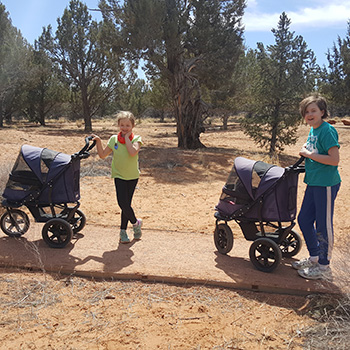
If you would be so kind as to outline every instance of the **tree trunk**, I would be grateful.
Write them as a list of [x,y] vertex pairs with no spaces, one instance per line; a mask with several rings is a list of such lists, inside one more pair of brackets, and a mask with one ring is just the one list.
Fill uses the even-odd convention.
[[271,137],[269,153],[270,157],[271,157],[276,154],[276,148],[278,136],[278,129],[279,123],[277,119],[278,119],[279,109],[276,109],[275,113],[274,114],[274,122],[272,125],[271,133]]
[[0,99],[0,128],[3,128],[3,101],[4,100]]
[[196,149],[205,147],[200,140],[200,135],[204,130],[202,119],[202,115],[205,108],[206,108],[204,103],[201,99],[200,89],[197,80],[190,74],[190,70],[193,68],[194,62],[189,62],[187,65],[176,62],[173,67],[171,79],[171,84],[173,93],[175,114],[177,125],[178,148],[187,149]]
[[88,99],[87,87],[85,86],[83,86],[81,90],[82,96],[82,104],[83,110],[84,126],[85,124],[84,130],[87,132],[91,132],[92,130],[92,124],[91,120],[90,107]]
[[200,140],[200,135],[204,130],[201,119],[202,115],[202,108],[200,107],[201,101],[197,100],[193,101],[189,100],[190,101],[184,101],[184,103],[179,102],[176,106],[177,133],[178,141],[178,147],[185,149],[196,149],[205,147]]
[[42,86],[42,88],[40,91],[40,96],[38,110],[38,120],[41,126],[45,126],[45,90]]

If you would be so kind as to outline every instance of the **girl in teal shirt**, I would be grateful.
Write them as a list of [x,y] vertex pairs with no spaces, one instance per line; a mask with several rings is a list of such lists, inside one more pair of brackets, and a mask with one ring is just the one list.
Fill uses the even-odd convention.
[[306,143],[300,151],[300,155],[305,157],[305,176],[304,181],[307,185],[298,219],[299,226],[303,234],[307,247],[310,256],[292,264],[293,268],[297,269],[300,276],[309,279],[332,279],[331,269],[329,265],[331,259],[334,239],[333,224],[334,203],[340,186],[341,180],[338,170],[339,156],[339,149],[338,134],[335,128],[331,125],[323,120],[328,116],[327,105],[325,99],[319,96],[311,96],[300,102],[300,111],[306,122],[311,128]]

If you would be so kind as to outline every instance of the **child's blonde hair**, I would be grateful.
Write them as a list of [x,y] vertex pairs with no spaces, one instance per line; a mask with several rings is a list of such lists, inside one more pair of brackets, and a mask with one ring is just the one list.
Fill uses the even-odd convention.
[[320,110],[324,112],[324,113],[321,119],[326,118],[330,115],[329,114],[327,107],[327,104],[326,99],[319,95],[312,95],[306,98],[301,101],[299,106],[300,108],[300,112],[303,117],[305,117],[306,110],[308,106],[312,103],[316,103],[316,104]]
[[133,128],[135,125],[135,119],[134,114],[128,111],[121,111],[117,113],[117,123],[119,127],[120,121],[120,120],[125,119],[131,120],[130,121]]

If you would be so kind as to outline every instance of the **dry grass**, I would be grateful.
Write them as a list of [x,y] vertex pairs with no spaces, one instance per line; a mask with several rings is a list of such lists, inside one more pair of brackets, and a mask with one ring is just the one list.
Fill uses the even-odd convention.
[[[29,244],[25,247],[35,256],[41,271],[36,273],[20,270],[0,269],[0,330],[1,348],[12,349],[128,349],[242,349],[246,350],[285,349],[345,349],[349,338],[349,291],[344,288],[350,284],[345,258],[341,259],[344,266],[333,266],[333,270],[343,272],[344,296],[338,299],[311,296],[305,308],[305,298],[211,288],[203,286],[182,286],[123,281],[96,281],[73,276],[50,275],[45,271],[38,248],[35,244]],[[223,135],[222,128],[214,126],[203,135],[204,142],[209,147],[205,150],[191,151],[177,150],[173,125],[166,125],[146,120],[140,123],[140,132],[147,147],[143,148],[140,159],[145,185],[143,189],[144,197],[138,198],[143,208],[150,208],[155,205],[151,192],[153,183],[157,183],[157,192],[169,202],[170,194],[185,191],[179,185],[185,181],[185,185],[215,199],[219,196],[219,191],[235,156],[240,155],[263,161],[265,152],[249,144],[249,140],[234,125]],[[38,146],[70,152],[73,146],[67,142],[67,137],[71,137],[74,149],[78,150],[84,135],[81,131],[72,130],[72,124],[62,121],[60,126],[23,130],[17,130],[21,137],[8,137],[8,149],[3,156],[17,150],[18,144],[12,144],[12,140],[20,139]],[[96,198],[104,205],[104,192],[98,189],[105,183],[97,176],[110,177],[110,159],[96,161],[97,157],[94,151],[91,157],[83,162],[81,167],[82,185],[95,191],[93,197],[83,198],[86,208]],[[191,201],[197,219],[183,225],[175,226],[180,219],[188,220],[188,215],[172,217],[180,208],[172,209],[171,215],[163,214],[163,208],[154,221],[171,222],[172,227],[185,227],[188,232],[207,232],[212,229],[213,215],[208,219],[202,196],[198,199],[199,209]],[[105,142],[116,127],[112,119],[97,123],[96,129]],[[300,144],[275,162],[285,167],[295,160]],[[3,160],[4,166],[0,170],[0,184],[4,187],[13,163],[6,165],[10,158]],[[110,221],[110,211],[95,209],[91,213],[98,213],[95,223],[100,224]],[[344,234],[348,231],[345,212],[342,208],[337,217],[337,226]],[[344,149],[349,142],[344,129],[340,128]],[[303,129],[302,139],[306,138],[307,131]],[[344,159],[344,181],[347,175]],[[88,215],[90,222],[94,220],[94,215]],[[159,191],[167,187],[166,195]],[[150,226],[154,223],[149,219]]]
[[332,265],[333,275],[336,276],[338,286],[341,290],[343,294],[337,297],[331,296],[311,296],[307,314],[314,319],[318,321],[316,325],[306,330],[304,334],[306,339],[305,348],[312,350],[345,350],[349,348],[348,342],[350,338],[350,276],[349,278],[350,265],[349,252],[345,241],[340,245],[337,252],[341,258],[335,259]]
[[[36,339],[35,347],[30,347],[30,340],[22,344],[22,348],[47,349],[51,338],[60,345],[59,349],[79,349],[84,347],[91,349],[144,349],[142,339],[153,338],[147,342],[151,348],[186,349],[301,349],[303,323],[296,322],[291,328],[274,327],[296,310],[271,305],[268,297],[251,292],[240,292],[202,286],[183,286],[122,281],[95,281],[72,276],[49,275],[44,273],[33,273],[13,270],[9,272],[4,271],[0,278],[2,286],[0,293],[1,325],[7,329],[9,335],[2,345],[12,348],[16,333],[19,338],[26,333],[26,339]],[[227,330],[227,337],[211,335],[215,325]],[[271,314],[271,310],[275,317],[268,322],[262,317],[256,315]],[[259,324],[247,323],[246,320],[254,320]],[[42,340],[33,337],[40,333]],[[272,345],[275,344],[284,343],[283,347]]]

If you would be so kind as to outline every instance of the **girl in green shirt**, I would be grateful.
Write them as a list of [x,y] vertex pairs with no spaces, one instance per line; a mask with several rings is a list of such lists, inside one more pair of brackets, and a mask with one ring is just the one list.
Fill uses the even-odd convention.
[[114,179],[118,204],[121,209],[120,243],[129,243],[130,239],[127,233],[127,225],[129,220],[133,226],[134,239],[139,240],[142,234],[141,230],[142,220],[136,218],[134,211],[131,205],[133,196],[140,174],[139,167],[138,154],[142,144],[141,136],[135,135],[132,132],[135,125],[135,120],[134,115],[130,112],[122,111],[117,114],[117,122],[120,130],[118,134],[111,136],[106,147],[103,147],[101,139],[96,135],[91,135],[96,142],[96,146],[99,157],[103,159],[113,152],[111,170],[111,175]]

